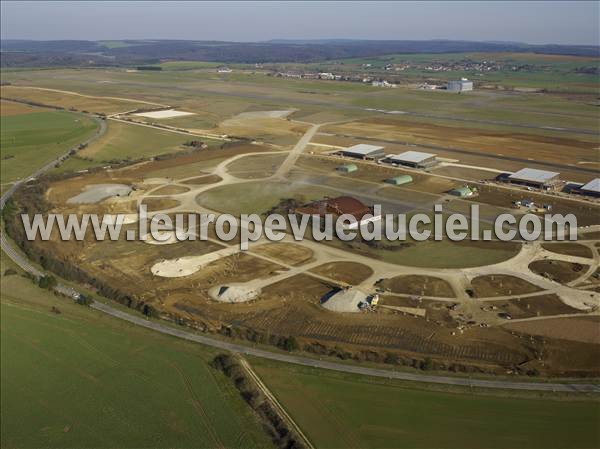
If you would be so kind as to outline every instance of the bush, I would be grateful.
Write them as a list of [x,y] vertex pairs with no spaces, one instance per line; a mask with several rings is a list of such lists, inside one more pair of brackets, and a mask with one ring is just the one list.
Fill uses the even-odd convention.
[[56,278],[55,278],[51,275],[45,275],[41,277],[40,277],[38,281],[38,287],[50,290],[56,287],[57,283]]
[[433,368],[433,363],[431,359],[432,358],[425,358],[421,363],[421,369],[427,371],[432,370]]
[[93,299],[90,297],[86,296],[80,293],[76,300],[76,303],[80,305],[88,306],[93,303]]
[[284,338],[282,342],[281,347],[285,350],[289,352],[295,351],[299,349],[299,347],[298,343],[294,337],[290,336],[291,337]]

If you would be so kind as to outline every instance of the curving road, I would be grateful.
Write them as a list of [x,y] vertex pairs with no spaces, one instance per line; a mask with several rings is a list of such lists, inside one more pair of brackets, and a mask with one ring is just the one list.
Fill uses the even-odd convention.
[[[121,311],[104,303],[94,302],[90,307],[96,310],[139,326],[179,338],[224,350],[262,358],[311,367],[355,374],[408,381],[469,387],[517,390],[549,391],[553,392],[600,393],[600,385],[591,383],[563,383],[519,382],[503,380],[491,380],[431,375],[411,373],[349,365],[297,356],[272,352],[248,346],[227,342],[175,328]],[[0,236],[0,245],[3,251],[21,268],[37,277],[44,275],[10,245],[3,232]],[[39,169],[30,176],[16,183],[0,197],[0,209],[4,208],[6,202],[21,184],[41,175],[54,167],[57,162],[64,161],[70,156],[70,151]],[[106,123],[94,117],[99,124],[97,132],[83,143],[90,143],[103,135],[106,130]],[[60,284],[54,289],[62,294],[75,298],[79,293],[71,287]]]

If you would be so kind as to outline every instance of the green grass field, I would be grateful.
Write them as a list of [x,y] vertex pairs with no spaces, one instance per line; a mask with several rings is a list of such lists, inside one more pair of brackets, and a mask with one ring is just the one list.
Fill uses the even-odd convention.
[[0,116],[1,134],[0,152],[1,160],[1,175],[2,183],[13,181],[28,175],[37,168],[65,153],[71,148],[84,140],[96,130],[96,123],[88,117],[63,111],[42,111],[16,115]]
[[[273,447],[261,426],[227,378],[207,364],[215,355],[212,350],[130,325],[53,295],[39,288],[18,274],[1,278],[1,402],[1,448],[127,447],[132,448],[155,447],[219,447],[256,448]],[[51,313],[52,306],[58,307],[61,314]],[[2,274],[9,265],[3,263]]]
[[571,401],[463,394],[413,389],[398,382],[287,365],[261,359],[251,359],[254,369],[303,430],[317,448],[387,448],[400,447],[413,449],[454,448],[462,449],[473,448],[524,448],[528,449],[541,448],[597,448],[600,444],[600,433],[597,428],[600,417],[600,403],[596,401]]
[[219,212],[232,214],[237,216],[241,214],[262,214],[278,204],[280,200],[288,198],[301,198],[305,201],[321,199],[326,195],[335,196],[336,192],[325,187],[289,184],[274,182],[267,183],[263,182],[249,182],[218,187],[198,195],[197,202],[205,207]]
[[[84,169],[114,161],[131,160],[150,157],[185,150],[183,144],[187,141],[196,139],[195,137],[152,128],[108,120],[108,129],[105,135],[55,170],[59,172]],[[217,144],[217,141],[201,138],[209,145]]]
[[107,133],[79,154],[83,157],[88,157],[96,161],[105,162],[115,159],[119,159],[149,157],[181,150],[181,145],[192,138],[186,135],[135,125],[109,120]]

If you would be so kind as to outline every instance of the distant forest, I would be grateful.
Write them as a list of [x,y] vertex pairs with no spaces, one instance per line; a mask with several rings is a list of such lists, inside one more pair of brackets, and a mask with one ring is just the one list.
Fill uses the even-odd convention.
[[596,57],[600,55],[600,46],[548,45],[535,45],[507,42],[477,42],[444,40],[414,41],[314,40],[293,41],[285,40],[251,43],[243,43],[208,41],[149,40],[99,41],[42,41],[2,40],[0,46],[2,67],[77,66],[121,66],[157,63],[164,60],[209,61],[225,63],[237,63],[314,62],[350,58],[369,57],[393,54],[429,53],[494,52],[528,52],[548,54]]

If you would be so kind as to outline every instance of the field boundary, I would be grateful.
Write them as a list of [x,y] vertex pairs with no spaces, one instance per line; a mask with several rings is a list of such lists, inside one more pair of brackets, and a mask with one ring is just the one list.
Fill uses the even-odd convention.
[[286,421],[303,440],[309,449],[315,449],[315,447],[303,432],[299,426],[287,412],[286,410],[251,367],[247,360],[240,356],[239,360],[242,367],[253,380],[257,386],[278,413],[282,419]]

